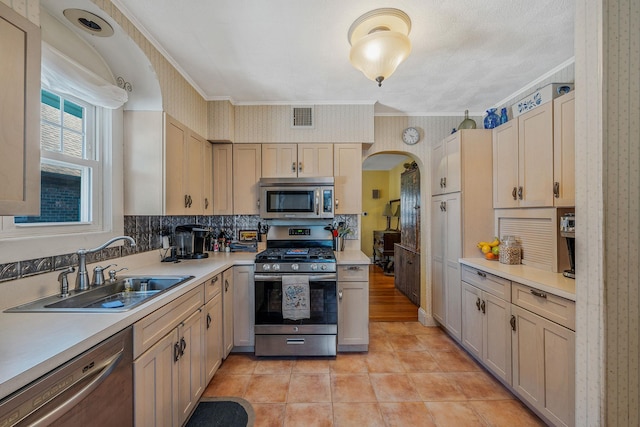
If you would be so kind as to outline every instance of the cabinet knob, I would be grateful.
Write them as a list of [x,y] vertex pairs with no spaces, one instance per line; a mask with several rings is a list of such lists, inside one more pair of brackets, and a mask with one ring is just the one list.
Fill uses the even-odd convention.
[[295,173],[296,171],[296,166],[295,162],[292,162],[291,171],[291,172]]
[[298,172],[302,172],[303,170],[302,166],[302,162],[298,162]]

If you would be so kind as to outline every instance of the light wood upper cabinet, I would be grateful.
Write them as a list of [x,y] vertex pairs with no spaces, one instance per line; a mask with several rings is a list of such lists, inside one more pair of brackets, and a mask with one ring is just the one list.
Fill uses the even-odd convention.
[[493,169],[494,191],[494,208],[523,207],[548,207],[554,205],[553,188],[553,160],[554,140],[553,117],[553,102],[549,102],[520,116],[516,119],[494,129],[494,158]]
[[262,144],[262,177],[308,177],[333,176],[333,144]]
[[261,144],[233,144],[233,193],[234,197],[233,208],[233,214],[255,215],[259,215],[259,181],[261,177]]
[[212,214],[212,159],[210,143],[170,116],[161,112],[133,111],[124,111],[124,145],[125,215],[197,215]]
[[213,215],[233,215],[233,149],[232,144],[212,144],[213,152]]
[[575,204],[575,90],[554,100],[554,205],[557,207],[573,207]]
[[469,135],[466,131],[462,130],[453,134],[436,144],[432,149],[432,195],[449,193],[461,190],[460,185],[461,185],[460,152],[461,140]]
[[360,214],[362,210],[362,148],[361,144],[334,144],[334,163],[335,195],[335,215],[348,214]]
[[35,25],[4,4],[0,2],[0,50],[2,57],[0,64],[0,92],[2,99],[0,106],[0,183],[0,215],[40,215],[40,82],[41,42],[40,29]]

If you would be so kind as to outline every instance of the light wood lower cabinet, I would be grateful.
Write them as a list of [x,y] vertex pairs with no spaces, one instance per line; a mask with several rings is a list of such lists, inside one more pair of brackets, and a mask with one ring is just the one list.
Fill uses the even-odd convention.
[[182,425],[192,411],[204,389],[202,370],[202,310],[198,309],[134,361],[134,398],[135,426],[145,426]]
[[205,352],[204,371],[205,385],[208,384],[221,364],[222,360],[222,335],[223,331],[222,310],[222,296],[221,289],[222,281],[221,274],[218,274],[205,283],[205,301],[207,301],[203,311],[204,321],[204,348]]
[[255,296],[254,289],[254,278],[253,280],[254,268],[253,264],[245,266],[235,266],[233,269],[234,303],[233,314],[233,339],[234,351],[245,352],[253,352],[255,347],[254,328],[254,320],[255,316],[254,305]]
[[368,265],[338,265],[338,351],[367,351],[369,343],[369,296]]
[[575,415],[574,411],[575,401],[575,332],[520,307],[513,305],[512,312],[515,329],[512,342],[513,364],[513,388],[516,393],[556,425],[561,426],[573,426]]
[[510,303],[498,297],[462,281],[462,345],[498,377],[507,384],[511,384],[511,346],[510,313]]
[[234,285],[233,268],[229,268],[223,272],[222,279],[222,304],[223,326],[223,332],[222,337],[223,347],[222,355],[225,360],[233,348],[234,328],[233,322],[234,318]]

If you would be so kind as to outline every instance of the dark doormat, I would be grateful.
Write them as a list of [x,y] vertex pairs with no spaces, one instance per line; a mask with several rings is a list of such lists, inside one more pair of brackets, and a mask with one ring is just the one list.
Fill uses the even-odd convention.
[[255,420],[255,414],[250,403],[242,398],[232,397],[202,397],[186,425],[186,427],[253,427]]

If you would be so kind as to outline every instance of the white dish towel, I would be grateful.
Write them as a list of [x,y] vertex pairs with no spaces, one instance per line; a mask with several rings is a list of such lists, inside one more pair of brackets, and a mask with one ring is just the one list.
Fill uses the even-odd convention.
[[310,318],[310,303],[309,298],[310,294],[309,287],[309,280],[308,276],[299,275],[285,275],[282,279],[282,314],[284,319],[297,320]]

